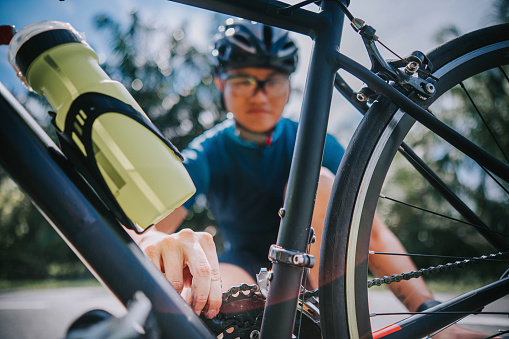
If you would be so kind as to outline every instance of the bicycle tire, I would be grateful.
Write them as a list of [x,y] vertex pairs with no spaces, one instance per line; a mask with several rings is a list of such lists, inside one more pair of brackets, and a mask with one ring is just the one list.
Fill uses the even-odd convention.
[[[398,149],[414,124],[414,120],[383,98],[379,98],[372,106],[362,121],[348,146],[345,156],[338,170],[332,192],[324,225],[320,264],[320,308],[322,332],[323,338],[372,338],[368,301],[368,255],[371,227],[380,192],[391,163]],[[486,28],[464,35],[442,45],[430,52],[428,56],[434,67],[433,74],[439,79],[436,83],[436,96],[420,106],[426,108],[444,93],[463,80],[494,67],[509,64],[509,24],[505,24]]]

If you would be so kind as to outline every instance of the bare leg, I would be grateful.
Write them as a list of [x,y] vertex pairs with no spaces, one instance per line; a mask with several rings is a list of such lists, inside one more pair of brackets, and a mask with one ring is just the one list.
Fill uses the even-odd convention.
[[316,241],[311,247],[310,252],[315,258],[316,261],[314,266],[311,270],[310,274],[308,278],[311,286],[313,289],[318,288],[319,259],[320,255],[320,246],[324,221],[327,207],[335,176],[331,171],[324,167],[322,167],[319,180],[312,221],[311,225],[315,231]]
[[220,274],[221,272],[222,288],[223,292],[228,290],[231,286],[238,286],[243,283],[250,284],[254,284],[255,282],[253,278],[243,269],[238,266],[231,264],[223,263],[219,263]]

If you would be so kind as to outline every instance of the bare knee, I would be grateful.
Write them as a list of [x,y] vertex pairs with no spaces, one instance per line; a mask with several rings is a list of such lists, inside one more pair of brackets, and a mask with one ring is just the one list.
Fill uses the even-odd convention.
[[243,269],[240,267],[232,264],[224,263],[220,263],[219,266],[221,275],[222,287],[223,291],[227,291],[230,287],[234,286],[238,286],[244,283],[251,285],[255,283],[253,277]]
[[335,176],[329,169],[325,167],[321,167],[318,186],[318,190],[325,190],[329,192],[333,189],[332,188],[334,182]]

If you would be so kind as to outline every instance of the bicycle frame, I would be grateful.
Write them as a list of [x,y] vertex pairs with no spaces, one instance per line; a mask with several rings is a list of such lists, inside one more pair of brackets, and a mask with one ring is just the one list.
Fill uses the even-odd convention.
[[[86,265],[118,298],[125,306],[137,290],[143,291],[151,301],[163,335],[170,338],[197,338],[214,337],[128,236],[121,229],[92,191],[75,172],[58,149],[6,90],[0,85],[0,112],[7,112],[0,125],[0,163],[31,199]],[[284,206],[286,212],[282,218],[277,244],[283,248],[304,253],[308,245],[311,221],[329,115],[333,87],[337,70],[341,68],[353,74],[414,118],[475,159],[483,159],[489,170],[509,181],[509,169],[437,120],[415,103],[367,69],[339,53],[344,16],[338,5],[331,1],[322,1],[322,11],[316,13],[299,8],[288,11],[279,11],[288,4],[271,0],[174,0],[181,3],[261,22],[307,35],[314,39],[313,50]],[[304,269],[276,262],[273,266],[273,273],[261,330],[261,338],[291,338]],[[38,176],[29,170],[35,163],[40,168]],[[173,326],[185,322],[190,326]],[[346,5],[348,0],[337,0]],[[505,278],[505,289],[509,283]]]

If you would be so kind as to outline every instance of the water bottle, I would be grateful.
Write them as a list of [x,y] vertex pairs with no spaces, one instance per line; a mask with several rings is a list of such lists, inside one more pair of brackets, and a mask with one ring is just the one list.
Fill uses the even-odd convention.
[[99,64],[97,55],[81,36],[70,24],[56,21],[44,21],[25,27],[14,36],[9,45],[8,58],[23,83],[30,89],[46,97],[55,111],[53,121],[63,152],[121,222],[127,227],[140,230],[133,222],[143,229],[161,220],[195,193],[195,188],[190,177],[182,163],[182,157],[178,151],[153,124],[122,84],[109,78]]

